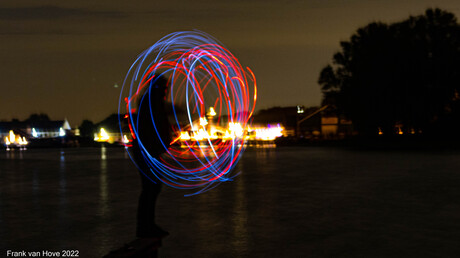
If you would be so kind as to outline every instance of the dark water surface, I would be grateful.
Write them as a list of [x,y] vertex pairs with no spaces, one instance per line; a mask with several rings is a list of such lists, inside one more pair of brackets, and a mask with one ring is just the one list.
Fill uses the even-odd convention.
[[[247,149],[237,168],[243,173],[233,182],[226,183],[206,193],[191,197],[182,197],[186,192],[165,187],[158,202],[158,223],[172,234],[164,240],[159,257],[432,257],[460,257],[460,152],[371,152],[344,150],[331,148],[285,148],[274,149]],[[80,250],[80,257],[100,257],[134,239],[136,210],[140,184],[137,172],[123,149],[101,148],[81,148],[77,149],[53,149],[0,152],[0,257],[6,256],[6,250],[21,251],[40,251]]]

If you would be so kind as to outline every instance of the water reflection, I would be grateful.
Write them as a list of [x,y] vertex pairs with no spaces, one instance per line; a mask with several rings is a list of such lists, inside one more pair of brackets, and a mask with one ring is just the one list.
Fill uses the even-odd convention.
[[215,210],[218,204],[219,199],[215,192],[210,191],[209,194],[204,195],[200,195],[192,198],[197,198],[198,204],[196,207],[185,207],[188,209],[187,213],[189,213],[195,217],[194,220],[197,220],[199,235],[200,241],[204,241],[207,235],[214,235],[217,233],[215,232],[216,228],[215,225],[221,225],[221,218],[219,218],[215,212]]
[[61,150],[60,156],[59,175],[59,198],[60,200],[61,210],[65,210],[65,207],[67,203],[66,193],[67,191],[66,170],[66,168],[65,152]]
[[239,258],[247,254],[248,244],[248,233],[247,228],[248,216],[247,199],[245,187],[244,176],[240,176],[234,183],[236,184],[235,199],[234,209],[235,215],[233,219],[234,227],[233,244]]
[[[98,205],[97,212],[101,221],[107,222],[111,218],[110,199],[110,194],[108,174],[108,168],[107,149],[105,146],[101,146],[100,151],[100,158],[99,181],[99,192]],[[96,230],[96,234],[94,240],[98,244],[96,249],[98,254],[104,254],[114,241],[114,236],[110,233],[112,229],[112,225],[109,223],[98,223]]]
[[4,152],[7,159],[20,159],[20,160],[24,159],[24,152],[25,152],[28,150],[25,148],[16,149],[12,148],[6,148]]
[[[124,158],[125,159],[129,159],[130,158],[127,150],[123,152]],[[128,148],[126,147],[125,147],[126,149]]]
[[108,203],[109,195],[108,183],[107,174],[107,156],[106,154],[107,150],[105,146],[102,146],[101,149],[100,171],[99,182],[100,180],[99,195],[99,214],[104,217],[107,217],[110,211]]
[[65,152],[61,149],[60,153],[59,162],[58,178],[59,182],[58,197],[59,195],[59,206],[57,211],[58,213],[58,220],[60,225],[57,229],[60,235],[64,235],[67,228],[69,222],[66,217],[68,210],[67,188],[66,171],[66,163]]
[[34,208],[35,211],[39,211],[41,210],[40,189],[40,185],[39,170],[36,168],[33,169],[32,182],[32,196],[33,200]]
[[[458,187],[460,180],[458,175],[460,154],[436,155],[421,153],[394,153],[337,151],[331,154],[330,149],[281,148],[277,149],[248,149],[237,166],[242,173],[231,182],[227,182],[204,194],[185,198],[182,191],[165,187],[159,198],[158,216],[160,225],[172,234],[164,240],[159,257],[275,257],[334,256],[346,254],[354,245],[357,256],[368,256],[378,251],[392,257],[385,245],[374,244],[392,242],[396,247],[394,252],[407,253],[415,245],[434,254],[434,247],[443,244],[437,251],[447,257],[445,250],[456,248],[459,239],[454,229],[458,222]],[[133,239],[135,234],[135,214],[139,191],[139,180],[134,167],[121,148],[97,148],[37,150],[31,149],[24,151],[22,161],[17,150],[0,155],[0,249],[38,250],[61,247],[80,249],[82,257],[101,257],[111,249],[119,247]],[[439,212],[433,212],[433,207],[439,207]],[[433,234],[444,228],[443,234]],[[403,218],[418,218],[409,221]],[[430,251],[425,246],[433,247]]]
[[256,148],[254,150],[256,157],[257,162],[261,163],[262,164],[267,164],[267,162],[273,162],[276,157],[275,154],[276,149],[272,148]]
[[6,158],[9,159],[14,159],[15,157],[15,150],[13,149],[9,149],[9,147],[6,151]]
[[101,160],[106,160],[107,158],[106,154],[107,150],[104,144],[103,146],[102,144],[101,149]]

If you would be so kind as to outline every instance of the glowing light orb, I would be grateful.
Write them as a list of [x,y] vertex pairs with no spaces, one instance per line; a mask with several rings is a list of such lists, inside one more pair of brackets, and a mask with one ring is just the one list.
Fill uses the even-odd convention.
[[[169,186],[182,189],[195,189],[193,195],[213,188],[222,182],[231,180],[237,173],[233,171],[245,148],[244,139],[252,117],[257,97],[257,90],[255,76],[249,68],[244,69],[235,57],[213,37],[201,31],[186,31],[173,33],[166,36],[140,54],[130,68],[121,89],[119,104],[119,113],[120,129],[123,136],[128,129],[133,141],[137,141],[145,163],[147,167],[136,164],[139,168],[144,167],[142,171],[145,175],[160,181]],[[139,112],[137,104],[142,95],[160,77],[167,79],[167,92],[166,103],[170,109],[169,119],[172,125],[173,137],[172,142],[162,142],[165,151],[160,157],[156,157],[142,146],[142,136],[138,132],[138,126]],[[151,118],[156,130],[151,132],[161,138],[156,127],[153,114]],[[132,148],[127,148],[134,163]]]

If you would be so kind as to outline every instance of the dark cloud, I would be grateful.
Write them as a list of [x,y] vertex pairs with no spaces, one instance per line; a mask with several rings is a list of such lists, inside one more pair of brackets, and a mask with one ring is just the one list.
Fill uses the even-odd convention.
[[87,9],[81,8],[67,8],[47,5],[47,6],[26,7],[14,8],[0,8],[0,20],[44,20],[63,19],[71,17],[89,17],[94,16],[106,18],[121,18],[126,16],[120,12],[116,11],[95,11]]

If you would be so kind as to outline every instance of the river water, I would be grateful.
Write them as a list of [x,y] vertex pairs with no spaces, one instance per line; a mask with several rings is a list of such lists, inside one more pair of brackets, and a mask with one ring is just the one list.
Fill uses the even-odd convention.
[[[316,147],[281,147],[283,148],[247,149],[236,169],[242,173],[235,181],[226,183],[206,193],[190,197],[183,197],[187,192],[165,187],[159,198],[157,209],[157,223],[170,232],[159,252],[160,257],[400,257],[460,256],[460,151],[433,152],[409,151],[384,152],[378,151],[363,151]],[[23,151],[0,151],[0,256],[5,257],[7,251],[45,251],[78,250],[81,257],[100,257],[134,239],[136,210],[140,184],[137,172],[123,149],[113,148],[76,148],[72,149],[31,149]]]

